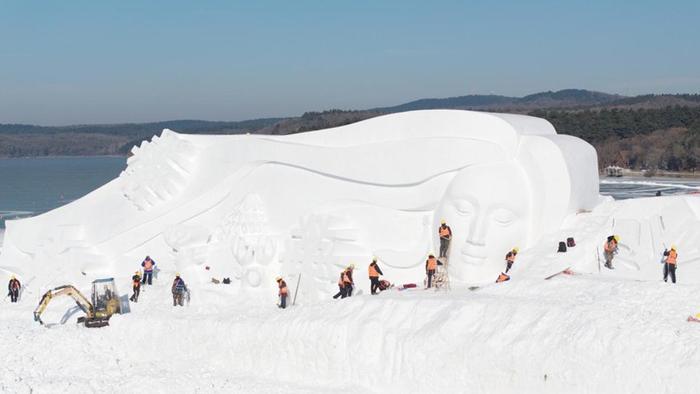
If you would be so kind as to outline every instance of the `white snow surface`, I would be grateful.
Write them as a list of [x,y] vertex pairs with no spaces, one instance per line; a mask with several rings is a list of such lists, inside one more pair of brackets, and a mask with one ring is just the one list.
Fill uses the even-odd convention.
[[[88,195],[61,208],[33,218],[8,221],[0,256],[0,280],[16,274],[27,287],[19,304],[2,300],[0,353],[6,358],[0,379],[1,392],[386,392],[583,393],[692,392],[699,367],[700,324],[685,322],[686,316],[698,312],[696,300],[700,284],[700,196],[682,195],[617,201],[599,196],[596,150],[575,137],[560,135],[545,120],[523,116],[462,111],[417,111],[385,116],[334,129],[284,136],[210,136],[178,134],[170,130],[135,149],[122,176]],[[87,293],[92,279],[114,276],[122,293],[130,289],[130,277],[148,253],[162,270],[154,285],[146,288],[130,313],[113,317],[109,327],[94,330],[76,326],[72,300],[56,298],[43,316],[49,328],[34,323],[30,314],[46,289],[70,283]],[[422,290],[423,263],[429,250],[437,250],[436,227],[444,217],[455,234],[450,253],[451,290]],[[397,284],[418,282],[418,289],[368,295],[367,264],[375,254],[387,279]],[[354,262],[357,291],[351,299],[331,300],[341,268]],[[661,282],[661,252],[674,243],[678,248],[678,285]],[[192,305],[173,309],[169,289],[175,272],[181,272],[192,292]],[[293,294],[300,276],[298,303],[284,311],[276,308],[275,276],[282,274]],[[609,234],[621,235],[621,246],[612,271],[601,268],[602,243]],[[504,268],[503,255],[515,245],[521,248],[509,282],[494,285],[495,276]],[[566,253],[556,253],[557,243],[573,236],[578,244]],[[231,286],[209,282],[227,275],[233,279]],[[568,268],[575,274],[543,279]]]

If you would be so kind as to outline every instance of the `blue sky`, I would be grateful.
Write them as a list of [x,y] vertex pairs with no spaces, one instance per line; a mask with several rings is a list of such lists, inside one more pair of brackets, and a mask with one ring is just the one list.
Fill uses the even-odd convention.
[[490,93],[519,96],[540,91],[575,87],[622,94],[700,92],[700,2],[696,1],[423,1],[291,1],[16,1],[0,1],[0,123],[65,124],[131,122],[176,119],[239,120],[261,117],[299,115],[305,111],[335,108],[357,109],[398,104],[418,98]]

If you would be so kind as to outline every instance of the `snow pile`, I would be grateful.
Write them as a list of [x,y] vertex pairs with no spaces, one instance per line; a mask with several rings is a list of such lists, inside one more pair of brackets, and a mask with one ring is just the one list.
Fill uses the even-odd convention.
[[[159,392],[324,392],[341,390],[351,392],[422,392],[429,393],[484,392],[554,393],[621,392],[684,392],[695,385],[694,376],[700,366],[697,344],[700,339],[700,326],[683,321],[698,290],[695,286],[626,281],[604,276],[559,276],[545,282],[539,278],[525,278],[473,291],[457,289],[451,292],[389,291],[375,297],[365,296],[307,304],[281,311],[260,297],[236,297],[233,290],[222,285],[193,285],[193,301],[189,307],[172,308],[168,292],[170,272],[146,290],[129,315],[115,316],[108,328],[89,330],[69,324],[48,329],[30,322],[30,302],[4,307],[0,328],[14,339],[0,342],[7,366],[1,376],[3,392],[101,391]],[[65,310],[57,301],[48,310],[53,313]]]

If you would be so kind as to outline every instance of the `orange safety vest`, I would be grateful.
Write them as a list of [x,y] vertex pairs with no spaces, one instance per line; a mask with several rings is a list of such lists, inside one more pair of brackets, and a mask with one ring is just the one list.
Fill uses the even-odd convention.
[[370,264],[368,268],[368,273],[370,278],[377,277],[379,277],[379,274],[376,269],[374,264]]
[[671,265],[676,265],[677,257],[677,253],[675,250],[670,250],[665,262]]
[[437,266],[437,259],[434,257],[429,257],[427,261],[427,269],[430,270],[436,270]]
[[280,295],[286,295],[288,292],[286,282],[282,281],[280,281],[279,288],[280,289],[279,292]]
[[439,229],[439,236],[443,238],[450,236],[450,230],[448,226],[442,227],[442,225]]

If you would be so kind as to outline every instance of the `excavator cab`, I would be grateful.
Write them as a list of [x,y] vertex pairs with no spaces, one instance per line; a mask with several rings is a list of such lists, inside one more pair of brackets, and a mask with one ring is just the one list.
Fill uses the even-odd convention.
[[93,280],[91,299],[89,300],[78,290],[74,286],[68,285],[60,286],[45,293],[34,312],[34,319],[42,324],[41,315],[52,299],[58,296],[65,295],[69,296],[74,299],[77,305],[85,314],[85,316],[78,318],[78,323],[82,323],[87,327],[102,327],[108,325],[110,317],[114,314],[121,313],[121,306],[115,283],[113,278]]

